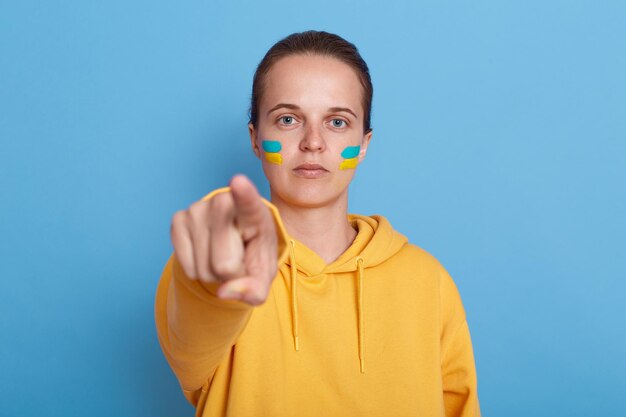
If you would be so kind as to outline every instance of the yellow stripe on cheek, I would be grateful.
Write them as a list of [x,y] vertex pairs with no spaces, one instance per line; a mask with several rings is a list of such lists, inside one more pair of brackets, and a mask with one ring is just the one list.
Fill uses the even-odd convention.
[[351,169],[353,169],[357,166],[358,162],[358,158],[350,158],[352,159],[347,159],[343,161],[340,165],[340,170]]
[[281,165],[282,163],[282,156],[278,153],[273,153],[265,152],[265,157],[268,162],[274,164]]

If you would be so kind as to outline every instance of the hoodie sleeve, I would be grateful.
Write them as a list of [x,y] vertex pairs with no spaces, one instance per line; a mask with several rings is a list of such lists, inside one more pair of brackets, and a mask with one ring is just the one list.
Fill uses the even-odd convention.
[[[158,285],[155,306],[155,318],[159,342],[166,358],[177,378],[185,396],[190,403],[196,406],[202,391],[207,389],[209,381],[218,365],[235,343],[251,316],[254,307],[239,301],[218,299],[216,293],[219,283],[207,284],[197,280],[191,280],[185,273],[177,258],[172,254],[165,266]],[[288,239],[277,210],[272,204],[264,200],[276,221],[279,253],[277,260],[279,265],[285,260],[288,252],[286,243]],[[217,193],[227,191],[227,187],[208,194],[203,200],[207,200]]]
[[467,319],[458,289],[450,276],[442,267],[440,282],[440,290],[442,314],[441,345],[441,360],[444,404],[447,417],[481,417],[477,389],[477,380],[473,350]]

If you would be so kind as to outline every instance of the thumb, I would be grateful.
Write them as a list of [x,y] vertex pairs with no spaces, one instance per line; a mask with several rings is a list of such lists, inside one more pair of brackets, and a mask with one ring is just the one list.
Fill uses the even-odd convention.
[[219,288],[217,292],[218,297],[224,299],[238,300],[254,306],[260,305],[264,303],[268,295],[270,283],[265,282],[255,277],[243,277],[224,282]]

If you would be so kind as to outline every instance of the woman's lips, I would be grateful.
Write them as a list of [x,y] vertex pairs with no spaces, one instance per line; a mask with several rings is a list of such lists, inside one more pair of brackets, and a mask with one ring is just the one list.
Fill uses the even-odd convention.
[[329,174],[329,171],[319,164],[306,163],[301,165],[292,170],[296,176],[309,179],[314,179],[323,177]]

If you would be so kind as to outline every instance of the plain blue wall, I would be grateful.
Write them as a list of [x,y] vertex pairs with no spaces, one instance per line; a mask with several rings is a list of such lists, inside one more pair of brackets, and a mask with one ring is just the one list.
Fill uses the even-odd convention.
[[472,331],[484,416],[622,416],[626,407],[626,338],[623,320],[626,315],[626,4],[620,1],[412,2],[321,1],[306,3],[210,1],[167,2],[119,1],[3,2],[0,11],[0,242],[2,302],[0,306],[0,416],[162,416],[193,415],[159,349],[153,318],[153,298],[161,270],[171,250],[169,227],[171,216],[239,172],[247,173],[267,193],[259,163],[250,152],[246,124],[252,75],[263,54],[276,41],[294,31],[317,29],[336,32],[356,44],[370,66],[375,88],[373,114],[374,138],[367,161],[360,167],[351,192],[351,212],[381,215],[447,266],[461,291]]

